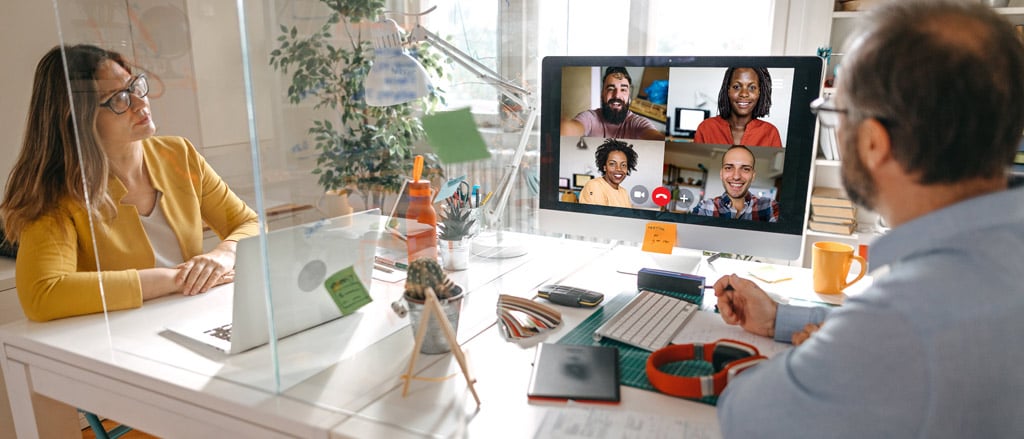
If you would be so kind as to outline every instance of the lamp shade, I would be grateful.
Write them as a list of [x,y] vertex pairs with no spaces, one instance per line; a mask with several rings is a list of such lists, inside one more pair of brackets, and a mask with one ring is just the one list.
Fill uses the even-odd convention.
[[371,106],[389,106],[409,102],[426,96],[432,88],[428,74],[421,64],[409,55],[402,45],[401,33],[395,21],[387,19],[373,24],[375,55],[373,64],[364,82],[364,94],[366,103]]

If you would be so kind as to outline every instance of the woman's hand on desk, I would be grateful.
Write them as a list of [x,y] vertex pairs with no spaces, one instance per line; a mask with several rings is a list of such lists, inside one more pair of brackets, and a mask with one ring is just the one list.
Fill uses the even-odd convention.
[[178,266],[179,271],[175,279],[176,283],[182,286],[181,292],[185,295],[192,295],[206,292],[214,286],[233,281],[234,277],[233,269],[236,255],[235,251],[237,243],[233,241],[222,241],[217,247],[207,253],[196,256]]
[[[182,272],[182,264],[175,268],[170,268],[162,267],[138,270],[142,291],[143,301],[161,297],[169,294],[180,293],[185,294],[182,283],[178,280]],[[227,283],[233,282],[236,272],[232,269],[222,275],[213,286],[218,286]]]
[[723,319],[727,324],[740,326],[745,330],[751,333],[768,337],[774,337],[774,328],[777,309],[777,303],[773,300],[759,287],[751,281],[733,274],[721,277],[714,285],[715,294],[718,300],[718,309]]

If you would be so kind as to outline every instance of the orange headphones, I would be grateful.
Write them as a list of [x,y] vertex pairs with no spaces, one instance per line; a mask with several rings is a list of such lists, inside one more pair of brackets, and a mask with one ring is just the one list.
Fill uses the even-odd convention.
[[[649,382],[660,392],[674,396],[693,399],[720,395],[730,380],[741,372],[767,359],[754,346],[731,339],[721,339],[711,343],[701,343],[670,345],[653,352],[648,358],[646,365],[646,372]],[[715,372],[711,375],[692,377],[673,375],[662,371],[658,368],[666,364],[687,360],[701,360],[711,363]]]

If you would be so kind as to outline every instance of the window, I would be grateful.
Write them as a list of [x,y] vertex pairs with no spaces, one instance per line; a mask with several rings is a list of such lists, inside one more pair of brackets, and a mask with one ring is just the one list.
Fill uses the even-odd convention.
[[[775,2],[762,0],[721,0],[710,2],[663,0],[420,0],[406,2],[406,12],[424,11],[436,5],[436,10],[420,18],[421,24],[513,81],[535,84],[539,78],[540,58],[549,55],[765,55],[771,51]],[[497,113],[496,91],[462,66],[453,65],[446,80],[450,108],[471,106],[476,114]],[[518,70],[505,68],[507,63],[517,64]]]
[[[437,7],[434,11],[420,18],[420,23],[427,29],[445,39],[460,50],[494,70],[497,70],[498,51],[497,36],[499,9],[499,1],[421,0],[418,7],[425,11],[433,6]],[[461,66],[453,64],[446,72],[449,76],[442,81],[449,108],[458,108],[471,107],[475,114],[492,114],[497,112],[496,100],[497,92],[495,88],[482,81],[472,72]]]
[[[775,10],[788,8],[788,0],[719,0],[715,1],[641,0],[389,0],[390,10],[416,13],[437,5],[436,10],[417,19],[423,26],[490,67],[504,78],[538,92],[542,57],[550,55],[646,55],[689,54],[754,55],[771,53]],[[498,91],[461,66],[453,64],[448,71],[449,77],[442,80],[449,108],[471,107],[480,125],[492,130],[483,130],[494,158],[488,163],[474,162],[449,166],[446,172],[451,175],[472,175],[485,186],[496,187],[517,145],[518,135],[513,123],[511,129],[493,129],[508,123],[499,117]],[[504,228],[528,232],[536,230],[536,197],[529,194],[537,189],[527,182],[537,174],[528,163],[537,163],[537,140],[535,136],[529,144],[520,177],[502,220]],[[407,28],[417,20],[408,16],[404,21]]]

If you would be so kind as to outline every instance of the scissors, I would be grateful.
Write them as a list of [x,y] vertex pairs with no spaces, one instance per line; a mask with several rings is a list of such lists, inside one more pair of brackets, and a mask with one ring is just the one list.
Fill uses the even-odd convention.
[[457,189],[450,199],[455,207],[464,207],[468,205],[470,199],[471,193],[471,186],[465,181],[460,181]]

